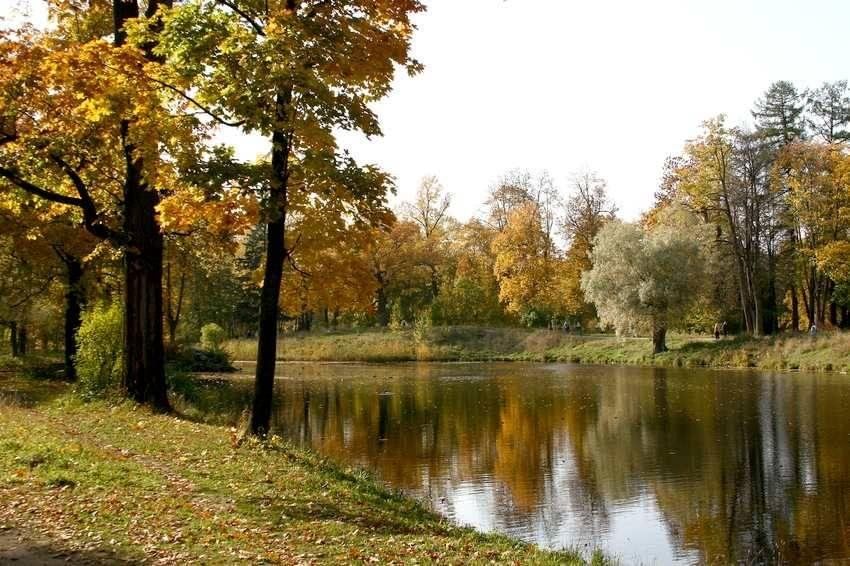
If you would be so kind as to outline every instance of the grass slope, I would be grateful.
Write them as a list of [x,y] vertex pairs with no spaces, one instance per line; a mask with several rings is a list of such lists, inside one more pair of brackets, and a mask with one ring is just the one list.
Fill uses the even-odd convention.
[[341,469],[313,454],[274,440],[261,444],[248,441],[237,446],[235,430],[197,424],[171,416],[157,415],[129,404],[81,403],[64,385],[19,378],[7,374],[0,376],[0,519],[0,531],[10,528],[52,541],[63,550],[104,553],[132,562],[231,564],[236,563],[488,563],[583,563],[575,552],[552,553],[499,536],[481,534],[449,524],[411,499],[386,490],[364,473]]
[[[281,361],[356,361],[379,362],[406,361],[563,361],[579,363],[644,365],[686,367],[751,367],[776,370],[795,369],[810,371],[850,371],[850,333],[823,333],[814,339],[804,335],[783,335],[765,338],[734,338],[717,341],[703,337],[673,336],[668,341],[670,351],[661,355],[652,356],[649,340],[645,338],[619,338],[608,335],[572,336],[557,332],[510,328],[440,327],[418,334],[412,330],[390,331],[375,330],[331,333],[319,332],[289,336],[280,340],[278,351]],[[256,342],[251,340],[232,340],[225,346],[237,360],[254,360],[256,355]]]

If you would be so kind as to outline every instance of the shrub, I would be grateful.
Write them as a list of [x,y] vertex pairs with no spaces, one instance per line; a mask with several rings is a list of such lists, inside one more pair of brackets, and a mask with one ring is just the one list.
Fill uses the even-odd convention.
[[232,372],[236,370],[231,363],[230,355],[219,347],[219,350],[209,350],[193,348],[184,348],[173,354],[169,361],[170,368],[178,372]]
[[122,369],[122,311],[118,305],[99,304],[91,308],[84,313],[82,324],[77,334],[77,353],[75,359],[80,387],[85,396],[101,395],[108,390],[116,388],[120,382]]
[[222,349],[222,345],[227,338],[225,330],[217,324],[213,323],[210,323],[203,326],[201,330],[201,345],[202,349],[211,352],[220,352]]
[[432,317],[430,309],[422,309],[417,314],[414,323],[414,337],[417,342],[424,341],[428,333],[432,326]]
[[406,324],[403,314],[400,302],[396,301],[392,305],[390,312],[389,325],[390,330],[401,330]]

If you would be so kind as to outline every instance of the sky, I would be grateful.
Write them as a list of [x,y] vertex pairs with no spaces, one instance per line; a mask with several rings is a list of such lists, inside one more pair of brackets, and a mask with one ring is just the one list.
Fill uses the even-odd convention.
[[[418,17],[413,53],[427,68],[413,79],[400,72],[390,96],[374,105],[385,136],[368,141],[357,135],[340,135],[341,143],[361,161],[378,164],[396,178],[398,194],[393,203],[412,199],[421,177],[434,174],[453,195],[452,214],[463,220],[481,213],[488,189],[505,172],[518,167],[539,174],[546,169],[566,191],[574,173],[593,169],[608,181],[609,191],[624,218],[631,220],[650,207],[666,156],[680,152],[686,140],[696,136],[703,121],[724,112],[732,125],[747,125],[753,103],[774,80],[791,80],[802,88],[819,86],[825,80],[850,79],[850,1],[837,0],[424,0],[429,10]],[[243,158],[250,159],[268,151],[267,141],[230,132],[221,138],[234,144]],[[0,0],[1,7],[17,0]],[[40,0],[31,0],[35,13]]]
[[423,175],[436,175],[454,196],[452,212],[461,219],[480,213],[488,187],[507,169],[548,170],[565,190],[573,173],[585,169],[595,170],[608,180],[610,193],[625,218],[634,218],[650,207],[666,155],[680,152],[685,141],[697,134],[702,121],[724,112],[735,125],[748,123],[753,103],[772,81],[786,79],[806,88],[830,80],[850,78],[850,2],[839,0],[622,0],[426,0],[429,10],[419,18],[413,53],[427,68],[416,78],[398,77],[393,94],[376,106],[385,137],[366,143],[353,140],[353,152],[360,158],[377,163],[396,176],[400,199],[411,199]]

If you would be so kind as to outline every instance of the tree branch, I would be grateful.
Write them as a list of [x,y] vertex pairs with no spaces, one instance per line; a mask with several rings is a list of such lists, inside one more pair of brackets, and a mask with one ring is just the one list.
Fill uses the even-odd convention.
[[83,208],[83,203],[81,199],[67,196],[44,189],[24,179],[18,175],[16,171],[0,166],[0,177],[4,178],[25,191],[33,195],[55,203],[68,205]]
[[231,127],[239,127],[245,124],[245,120],[233,122],[221,117],[189,95],[178,88],[166,82],[153,77],[146,77],[150,80],[174,92],[198,108],[217,122],[223,125]]
[[242,10],[231,0],[217,0],[218,3],[229,8],[253,28],[257,34],[264,37],[265,35],[264,28],[249,14],[243,10]]
[[79,195],[79,206],[83,213],[84,224],[86,228],[90,233],[99,238],[112,241],[119,245],[123,245],[127,242],[127,238],[119,232],[114,230],[100,220],[98,211],[85,183],[76,170],[57,154],[53,153],[49,156],[69,178],[77,191]]

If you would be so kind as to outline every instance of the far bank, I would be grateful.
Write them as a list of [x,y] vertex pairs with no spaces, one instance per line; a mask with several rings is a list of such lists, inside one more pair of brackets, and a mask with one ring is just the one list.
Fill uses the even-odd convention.
[[[708,336],[673,335],[668,339],[669,352],[653,355],[650,338],[623,338],[605,334],[579,336],[557,331],[509,328],[467,327],[436,327],[425,330],[404,329],[400,330],[320,331],[288,335],[279,340],[278,361],[335,361],[360,362],[439,361],[532,361],[634,365],[668,367],[756,368],[772,370],[830,371],[850,372],[850,332],[823,333],[815,337],[802,334],[788,334],[759,338],[738,336],[716,340]],[[248,361],[256,358],[256,340],[230,340],[225,347],[236,360]]]

